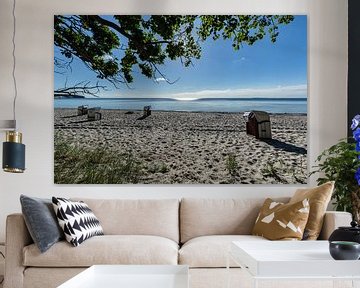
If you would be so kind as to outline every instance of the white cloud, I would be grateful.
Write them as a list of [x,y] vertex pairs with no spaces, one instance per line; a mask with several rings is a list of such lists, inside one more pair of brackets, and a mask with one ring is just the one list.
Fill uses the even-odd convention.
[[203,90],[188,92],[175,93],[171,95],[174,98],[303,98],[307,97],[307,84],[299,84],[301,85],[286,86],[282,86],[263,88],[244,88],[234,89],[212,90]]
[[169,81],[167,79],[163,77],[158,77],[160,78],[156,78],[154,81],[158,83],[163,82]]
[[234,60],[233,59],[233,63],[237,64],[238,63],[242,63],[246,61],[248,59],[244,56],[241,57]]

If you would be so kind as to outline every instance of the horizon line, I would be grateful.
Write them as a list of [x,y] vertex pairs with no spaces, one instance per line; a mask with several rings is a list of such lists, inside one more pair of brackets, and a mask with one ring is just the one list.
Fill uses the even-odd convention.
[[162,100],[185,101],[192,101],[213,100],[268,100],[307,100],[307,97],[208,97],[194,98],[166,97],[104,97],[98,96],[100,97],[93,96],[89,97],[78,95],[68,97],[64,96],[58,97],[54,97],[54,99],[87,99],[102,100],[106,99],[127,100],[144,100],[151,99]]

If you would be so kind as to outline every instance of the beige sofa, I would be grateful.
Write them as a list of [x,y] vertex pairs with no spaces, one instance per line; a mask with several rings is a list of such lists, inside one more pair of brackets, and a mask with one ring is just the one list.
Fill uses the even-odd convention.
[[[226,287],[227,274],[225,269],[227,251],[231,241],[237,240],[268,241],[263,238],[250,235],[254,223],[264,199],[199,199],[185,198],[180,201],[177,199],[143,200],[113,200],[83,199],[90,207],[101,222],[105,235],[92,238],[75,248],[65,241],[59,242],[42,255],[32,241],[21,214],[12,214],[7,217],[6,241],[5,288],[48,288],[55,287],[92,265],[97,264],[168,264],[175,265],[179,264],[190,265],[190,288],[221,288]],[[350,214],[343,212],[326,212],[322,234],[321,238],[326,239],[337,226],[348,225],[351,219]],[[243,279],[242,271],[231,262],[231,287],[238,287]],[[277,199],[285,201],[288,199]]]

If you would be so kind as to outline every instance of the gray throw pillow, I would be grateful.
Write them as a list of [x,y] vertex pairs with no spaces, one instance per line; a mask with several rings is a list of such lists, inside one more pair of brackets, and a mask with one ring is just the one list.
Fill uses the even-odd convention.
[[21,195],[20,200],[24,219],[29,232],[34,242],[42,253],[46,251],[58,241],[64,238],[64,234],[58,223],[53,207],[51,199],[42,199]]

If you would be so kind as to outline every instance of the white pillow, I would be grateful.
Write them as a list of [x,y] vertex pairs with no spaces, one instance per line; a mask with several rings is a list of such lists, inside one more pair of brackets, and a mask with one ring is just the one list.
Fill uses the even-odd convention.
[[98,219],[96,217],[90,208],[83,202],[77,202],[69,200],[64,198],[52,197],[52,201],[54,209],[58,222],[60,226],[64,232],[66,240],[75,246],[78,246],[86,240],[94,236],[100,235],[104,235],[103,230]]

